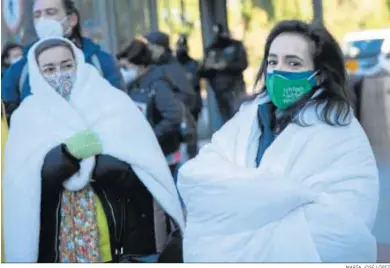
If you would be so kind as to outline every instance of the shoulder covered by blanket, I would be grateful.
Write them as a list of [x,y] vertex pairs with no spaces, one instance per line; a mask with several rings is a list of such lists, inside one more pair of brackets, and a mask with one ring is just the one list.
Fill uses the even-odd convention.
[[[31,89],[33,94],[26,99],[12,117],[12,123],[6,148],[6,156],[4,184],[4,207],[6,256],[7,261],[36,262],[39,239],[39,223],[41,183],[41,170],[45,155],[53,148],[61,144],[69,137],[80,131],[91,130],[98,134],[103,146],[103,154],[108,154],[130,164],[140,179],[167,213],[173,217],[180,227],[184,227],[183,215],[177,191],[165,159],[152,129],[142,114],[126,94],[111,86],[109,82],[104,79],[93,66],[86,63],[82,52],[66,39],[61,39],[70,44],[75,54],[77,65],[76,81],[73,87],[69,102],[65,100],[50,87],[39,71],[35,57],[35,48],[46,40],[41,40],[30,50],[28,59]],[[82,160],[80,172],[68,180],[64,185],[69,191],[82,189],[88,183],[93,170],[95,158]]]
[[378,202],[378,177],[375,159],[366,135],[355,118],[346,127],[333,127],[319,121],[313,109],[308,109],[303,115],[312,126],[306,127],[290,124],[267,150],[259,167],[255,168],[253,147],[257,148],[260,132],[256,118],[258,105],[263,99],[257,99],[251,103],[243,105],[237,115],[213,136],[211,143],[205,146],[197,157],[183,166],[179,173],[178,188],[186,206],[187,213],[187,224],[184,237],[184,260],[191,262],[376,262],[376,241],[370,231],[375,220]]

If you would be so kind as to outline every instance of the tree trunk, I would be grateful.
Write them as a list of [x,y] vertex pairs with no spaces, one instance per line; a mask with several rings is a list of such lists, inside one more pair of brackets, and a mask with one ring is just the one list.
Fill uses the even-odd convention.
[[184,0],[180,0],[180,17],[182,24],[185,24],[186,22],[185,18],[186,14],[185,5]]
[[322,0],[312,0],[313,10],[313,21],[321,23],[323,23],[323,7]]
[[33,0],[25,0],[24,3],[23,25],[24,30],[22,44],[26,45],[31,43],[32,42],[37,39],[37,37],[34,26],[32,10],[33,10]]

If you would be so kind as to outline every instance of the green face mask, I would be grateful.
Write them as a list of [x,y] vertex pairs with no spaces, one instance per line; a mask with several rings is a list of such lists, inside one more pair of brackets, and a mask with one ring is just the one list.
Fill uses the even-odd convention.
[[280,109],[286,109],[298,101],[306,94],[312,90],[317,83],[316,76],[315,77],[316,72],[311,71],[301,72],[289,72],[276,71],[267,74],[266,79],[266,87],[270,98],[275,105]]

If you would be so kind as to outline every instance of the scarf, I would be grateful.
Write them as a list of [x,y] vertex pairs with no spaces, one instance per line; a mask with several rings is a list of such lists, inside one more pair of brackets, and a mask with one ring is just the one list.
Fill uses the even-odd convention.
[[94,263],[101,262],[99,248],[99,236],[96,213],[95,194],[91,186],[88,186],[84,189],[77,192],[64,191],[62,195],[61,210],[60,241],[59,247],[60,257],[60,262],[65,263]]

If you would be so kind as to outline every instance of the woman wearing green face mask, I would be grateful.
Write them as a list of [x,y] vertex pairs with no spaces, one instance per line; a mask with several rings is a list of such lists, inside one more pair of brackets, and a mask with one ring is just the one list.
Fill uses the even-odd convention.
[[265,45],[264,58],[258,77],[261,92],[254,100],[243,105],[238,113],[213,136],[210,144],[204,147],[198,156],[183,166],[179,172],[178,187],[187,210],[187,223],[183,241],[184,261],[192,262],[376,262],[376,242],[371,233],[378,204],[378,180],[376,164],[368,139],[354,116],[346,91],[346,78],[342,53],[336,41],[325,28],[299,21],[281,21],[271,32]]

